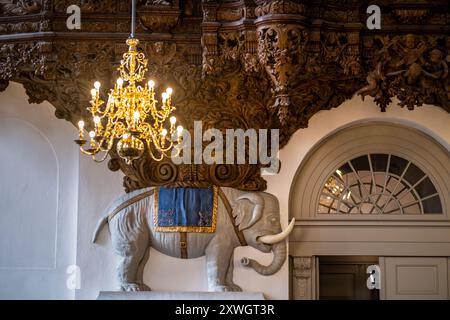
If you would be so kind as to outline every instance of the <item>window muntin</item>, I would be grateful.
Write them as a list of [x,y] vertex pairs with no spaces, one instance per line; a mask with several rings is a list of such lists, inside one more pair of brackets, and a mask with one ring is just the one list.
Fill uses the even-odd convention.
[[318,213],[323,214],[376,214],[409,215],[434,214],[442,214],[443,210],[440,197],[434,185],[428,176],[412,162],[398,156],[390,154],[366,154],[346,162],[328,177],[322,191],[319,202]]

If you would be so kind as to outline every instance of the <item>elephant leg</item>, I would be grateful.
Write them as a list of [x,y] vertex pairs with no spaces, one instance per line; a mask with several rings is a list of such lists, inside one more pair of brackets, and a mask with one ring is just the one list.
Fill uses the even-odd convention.
[[115,230],[111,232],[114,250],[119,257],[120,255],[120,261],[117,270],[117,274],[120,284],[120,289],[123,291],[146,291],[151,289],[142,283],[142,271],[140,265],[145,264],[146,260],[144,258],[148,252],[149,237],[148,233],[141,232],[132,233],[125,235]]
[[148,246],[138,266],[138,268],[136,278],[136,283],[138,283],[143,288],[142,291],[151,291],[150,287],[144,284],[143,279],[143,275],[145,266],[149,258],[150,254],[150,246]]
[[205,253],[206,257],[207,268],[208,284],[209,291],[221,292],[228,291],[235,291],[233,287],[227,285],[226,276],[227,278],[227,272],[229,268],[230,260],[232,257],[234,249],[230,244],[230,241],[221,237],[215,237],[210,243],[206,249]]
[[241,292],[242,290],[242,288],[237,285],[233,282],[234,264],[234,249],[230,259],[228,268],[225,281],[227,286],[231,288],[232,289],[231,291],[237,292]]

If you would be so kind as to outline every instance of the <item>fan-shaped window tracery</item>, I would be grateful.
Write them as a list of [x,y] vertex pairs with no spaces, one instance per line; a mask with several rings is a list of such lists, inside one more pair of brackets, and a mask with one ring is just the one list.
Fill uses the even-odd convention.
[[410,161],[398,156],[390,154],[366,154],[346,162],[328,177],[322,191],[319,202],[318,213],[327,214],[390,214],[397,215],[443,214],[443,210],[439,194],[430,178],[420,168]]

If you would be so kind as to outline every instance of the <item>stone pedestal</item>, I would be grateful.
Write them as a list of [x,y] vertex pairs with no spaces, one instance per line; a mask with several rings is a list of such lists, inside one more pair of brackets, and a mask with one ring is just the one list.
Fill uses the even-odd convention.
[[185,292],[163,291],[152,291],[132,292],[110,291],[101,291],[96,300],[265,300],[263,293],[249,292]]

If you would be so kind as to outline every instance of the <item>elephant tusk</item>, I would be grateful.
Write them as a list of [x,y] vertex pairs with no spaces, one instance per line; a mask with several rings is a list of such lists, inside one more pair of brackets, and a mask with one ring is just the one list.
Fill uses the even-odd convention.
[[258,236],[258,241],[259,241],[265,244],[274,244],[282,241],[289,236],[293,229],[295,224],[295,218],[292,218],[291,222],[285,230],[278,234],[272,235],[267,235],[259,237]]

